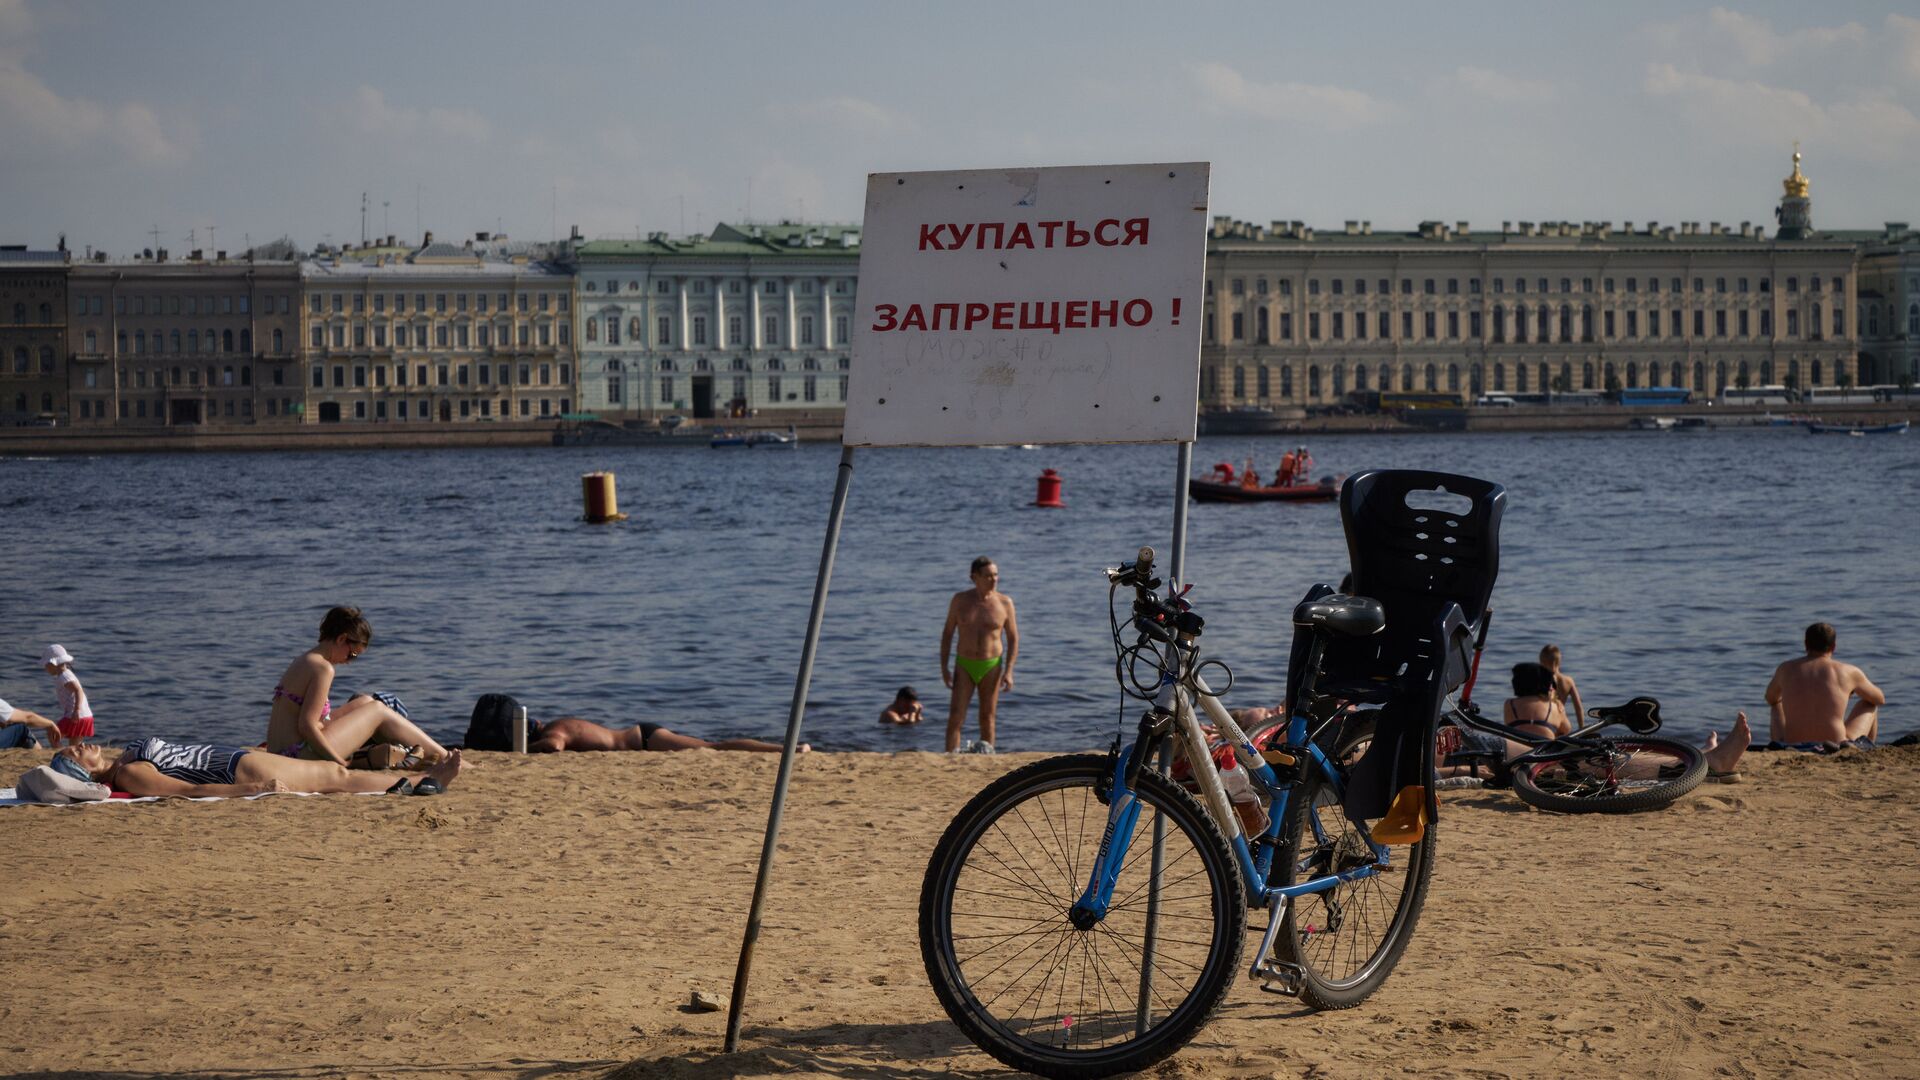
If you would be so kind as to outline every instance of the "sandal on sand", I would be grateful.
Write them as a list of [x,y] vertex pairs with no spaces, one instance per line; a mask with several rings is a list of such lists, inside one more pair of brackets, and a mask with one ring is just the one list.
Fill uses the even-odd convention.
[[1738,770],[1714,771],[1710,769],[1706,778],[1709,782],[1722,783],[1739,783],[1744,779]]
[[411,787],[411,794],[419,796],[429,796],[441,794],[445,791],[444,785],[435,777],[427,776]]
[[406,777],[402,777],[386,790],[385,794],[403,796],[415,793],[417,789],[411,780]]

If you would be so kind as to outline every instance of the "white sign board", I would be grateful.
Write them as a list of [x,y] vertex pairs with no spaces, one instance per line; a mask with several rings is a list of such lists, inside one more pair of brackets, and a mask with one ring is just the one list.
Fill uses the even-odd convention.
[[869,180],[843,442],[850,446],[928,446],[985,444],[1190,441],[1195,437],[1210,166],[1206,162],[1088,167],[873,174]]

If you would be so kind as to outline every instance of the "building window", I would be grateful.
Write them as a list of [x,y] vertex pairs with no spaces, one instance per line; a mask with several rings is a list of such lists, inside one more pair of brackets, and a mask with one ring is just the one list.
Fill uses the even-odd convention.
[[707,321],[705,316],[693,316],[692,321],[692,343],[696,346],[705,346],[707,342]]
[[807,346],[814,344],[814,318],[810,315],[802,315],[800,319],[800,345]]
[[656,345],[661,346],[669,346],[672,340],[671,325],[671,318],[667,316],[660,316],[657,320],[657,336]]

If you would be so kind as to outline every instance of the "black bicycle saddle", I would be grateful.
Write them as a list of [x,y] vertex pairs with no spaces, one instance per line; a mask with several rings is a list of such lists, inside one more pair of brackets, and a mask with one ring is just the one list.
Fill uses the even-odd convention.
[[1658,701],[1652,697],[1642,696],[1634,698],[1619,706],[1589,708],[1588,713],[1589,718],[1606,722],[1619,722],[1637,734],[1649,734],[1659,729],[1661,721]]
[[1339,635],[1353,637],[1365,637],[1379,632],[1386,624],[1385,609],[1380,602],[1371,598],[1335,593],[1302,602],[1294,609],[1293,622],[1298,625],[1322,628]]

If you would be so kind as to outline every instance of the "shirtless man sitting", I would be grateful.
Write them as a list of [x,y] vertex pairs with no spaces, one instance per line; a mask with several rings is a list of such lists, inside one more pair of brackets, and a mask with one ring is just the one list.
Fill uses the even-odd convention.
[[[998,569],[991,559],[983,556],[972,561],[970,572],[973,588],[956,593],[950,601],[940,641],[940,660],[943,680],[952,691],[945,743],[946,752],[957,752],[971,697],[976,687],[980,693],[980,751],[991,753],[994,747],[997,700],[1002,690],[1013,688],[1013,670],[1018,648],[1018,634],[1014,603],[1011,598],[997,591]],[[950,659],[958,663],[960,674],[953,672]],[[957,657],[953,654],[957,634]]]
[[[779,753],[783,748],[781,744],[743,738],[712,742],[676,733],[659,724],[644,721],[625,729],[615,729],[581,718],[567,717],[541,723],[537,734],[528,745],[528,751],[534,753],[569,751],[670,751],[700,749],[769,752]],[[802,743],[797,748],[797,752],[809,752],[810,744]]]
[[[1870,749],[1878,736],[1878,710],[1885,702],[1885,695],[1857,667],[1833,659],[1838,634],[1832,625],[1819,621],[1805,629],[1806,656],[1780,663],[1764,693],[1770,707],[1769,748],[1831,751],[1851,746]],[[1848,701],[1856,696],[1858,700],[1849,711]]]

